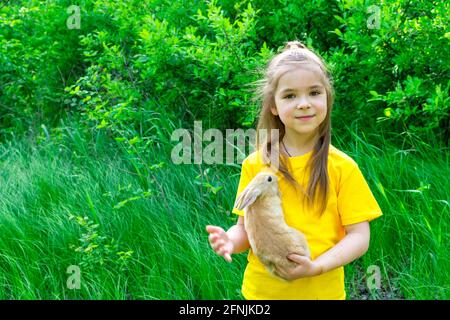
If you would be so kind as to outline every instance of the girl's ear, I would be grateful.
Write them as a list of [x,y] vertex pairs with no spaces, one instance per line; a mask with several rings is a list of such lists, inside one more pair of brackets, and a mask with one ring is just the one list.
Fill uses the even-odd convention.
[[254,203],[259,196],[260,196],[261,192],[259,189],[251,188],[246,187],[248,188],[244,189],[236,200],[234,207],[238,209],[238,210],[242,210]]
[[278,110],[277,112],[276,108],[271,108],[271,111],[273,115],[277,116],[278,114]]

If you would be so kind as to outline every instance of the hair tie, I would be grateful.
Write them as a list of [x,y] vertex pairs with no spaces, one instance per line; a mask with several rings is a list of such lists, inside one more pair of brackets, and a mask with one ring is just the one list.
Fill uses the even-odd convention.
[[306,46],[302,43],[298,41],[290,41],[286,43],[285,49],[306,49]]

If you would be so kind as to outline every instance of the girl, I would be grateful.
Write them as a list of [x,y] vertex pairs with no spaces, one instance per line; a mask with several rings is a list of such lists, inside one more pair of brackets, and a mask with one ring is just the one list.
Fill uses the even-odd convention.
[[[287,42],[283,51],[272,59],[259,89],[262,105],[257,128],[257,138],[260,130],[279,129],[278,141],[271,141],[271,134],[262,142],[258,138],[256,150],[243,161],[241,175],[236,197],[241,193],[256,174],[270,165],[269,161],[273,146],[279,156],[277,176],[286,223],[305,234],[311,251],[311,259],[291,253],[287,258],[299,265],[293,269],[276,271],[291,281],[284,281],[270,274],[250,249],[242,286],[242,293],[245,299],[346,299],[343,266],[363,255],[368,249],[370,237],[369,221],[379,217],[382,213],[359,168],[353,159],[330,144],[331,123],[330,118],[334,97],[331,75],[323,60],[299,41]],[[233,213],[239,215],[237,223],[226,232],[218,226],[206,226],[210,244],[215,252],[231,262],[231,255],[245,251],[250,248],[244,224],[244,212],[234,208]]]

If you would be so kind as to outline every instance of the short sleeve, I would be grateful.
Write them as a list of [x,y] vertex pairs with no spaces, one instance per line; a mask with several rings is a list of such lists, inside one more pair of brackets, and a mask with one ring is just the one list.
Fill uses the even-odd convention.
[[[248,159],[245,159],[242,164],[240,179],[235,199],[236,202],[236,200],[240,194],[246,187],[252,179],[253,177],[251,167]],[[234,213],[241,216],[244,216],[244,210],[238,210],[237,208],[233,208],[232,213]]]
[[358,166],[356,165],[345,177],[344,175],[340,185],[337,200],[338,209],[341,219],[342,225],[346,225],[353,224],[365,221],[370,221],[381,216],[382,212],[363,175]]

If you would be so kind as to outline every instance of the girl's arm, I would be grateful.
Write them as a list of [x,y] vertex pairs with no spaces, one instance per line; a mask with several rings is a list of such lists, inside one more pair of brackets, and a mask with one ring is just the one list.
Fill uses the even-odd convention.
[[329,250],[324,253],[313,261],[321,267],[321,273],[327,272],[334,269],[352,262],[366,253],[369,247],[370,237],[370,229],[369,222],[365,221],[360,223],[344,226],[346,232],[346,236],[342,240]]
[[244,225],[244,218],[243,216],[239,216],[237,223],[228,230],[227,233],[229,238],[233,243],[233,253],[240,253],[245,251],[249,249],[249,247],[250,247],[248,238]]
[[303,277],[315,276],[347,264],[360,257],[367,252],[369,246],[370,236],[370,229],[369,222],[365,221],[360,223],[344,226],[347,235],[338,243],[333,247],[312,261],[308,258],[296,254],[292,254],[288,256],[289,259],[299,264],[299,266],[290,270],[285,270],[277,269],[281,274],[292,280]]
[[246,231],[244,225],[244,218],[240,216],[237,223],[233,226],[226,232],[220,227],[210,225],[206,226],[206,230],[209,234],[208,239],[213,250],[229,262],[232,262],[231,254],[240,253],[247,250],[250,246]]

